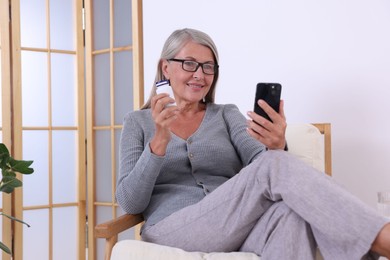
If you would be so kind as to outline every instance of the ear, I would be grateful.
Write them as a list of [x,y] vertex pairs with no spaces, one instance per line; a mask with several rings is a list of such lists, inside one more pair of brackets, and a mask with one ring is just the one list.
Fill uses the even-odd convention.
[[166,79],[167,79],[171,78],[169,76],[169,62],[165,59],[160,61],[161,63],[161,69],[163,74]]

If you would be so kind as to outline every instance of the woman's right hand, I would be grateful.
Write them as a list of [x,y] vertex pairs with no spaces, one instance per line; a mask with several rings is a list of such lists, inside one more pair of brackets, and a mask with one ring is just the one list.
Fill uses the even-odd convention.
[[154,154],[162,156],[165,155],[166,148],[168,144],[171,139],[171,134],[170,127],[173,121],[176,120],[179,110],[177,106],[166,106],[169,104],[174,102],[174,99],[170,98],[168,94],[162,93],[155,96],[151,99],[151,105],[152,117],[155,123],[156,130],[155,134],[150,143],[151,150]]

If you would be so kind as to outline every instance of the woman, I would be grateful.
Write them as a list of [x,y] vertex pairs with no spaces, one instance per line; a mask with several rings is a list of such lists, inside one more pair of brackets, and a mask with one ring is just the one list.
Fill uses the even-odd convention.
[[[164,45],[157,69],[156,81],[169,80],[174,92],[174,100],[166,94],[156,94],[154,88],[148,101],[142,110],[129,113],[124,120],[120,149],[120,173],[116,194],[118,202],[128,214],[142,213],[146,221],[142,231],[143,240],[193,251],[213,252],[244,251],[253,252],[267,259],[314,259],[317,243],[325,259],[374,259],[379,254],[390,258],[390,225],[387,220],[342,189],[329,177],[317,171],[284,152],[286,123],[282,102],[278,113],[261,100],[259,104],[271,118],[273,123],[249,111],[249,121],[244,118],[235,105],[218,105],[213,102],[218,75],[218,54],[214,43],[207,34],[193,29],[184,29],[173,32]],[[167,106],[175,101],[177,106]]]

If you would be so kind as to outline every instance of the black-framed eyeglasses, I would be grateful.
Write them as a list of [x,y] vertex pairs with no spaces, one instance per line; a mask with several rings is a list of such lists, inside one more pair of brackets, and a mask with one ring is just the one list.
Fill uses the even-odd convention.
[[197,71],[199,67],[202,67],[202,70],[204,74],[210,75],[214,75],[218,70],[219,66],[218,64],[210,63],[201,63],[194,61],[190,60],[176,59],[168,59],[168,61],[181,62],[182,64],[182,69],[189,72],[193,72]]

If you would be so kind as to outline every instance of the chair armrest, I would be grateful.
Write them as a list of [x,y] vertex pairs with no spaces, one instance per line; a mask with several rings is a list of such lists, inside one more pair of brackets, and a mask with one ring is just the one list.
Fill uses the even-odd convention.
[[143,218],[141,214],[134,215],[126,214],[115,219],[99,224],[95,226],[95,237],[100,238],[110,238],[117,235],[121,232],[126,230],[142,222]]

